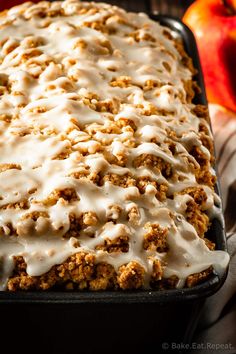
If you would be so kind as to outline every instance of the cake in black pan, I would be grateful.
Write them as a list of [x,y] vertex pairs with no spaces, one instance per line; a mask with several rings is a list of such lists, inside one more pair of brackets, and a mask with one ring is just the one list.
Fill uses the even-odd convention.
[[215,244],[205,236],[212,221],[221,214],[220,199],[214,190],[215,182],[213,141],[211,133],[207,106],[193,103],[194,96],[200,91],[194,79],[196,71],[179,38],[166,27],[152,20],[145,14],[129,13],[117,7],[102,3],[80,2],[76,0],[52,2],[26,3],[1,13],[0,22],[0,252],[1,265],[0,289],[9,291],[58,289],[77,290],[163,289],[191,287],[206,279],[212,272],[223,273],[228,263],[228,253],[215,249]]

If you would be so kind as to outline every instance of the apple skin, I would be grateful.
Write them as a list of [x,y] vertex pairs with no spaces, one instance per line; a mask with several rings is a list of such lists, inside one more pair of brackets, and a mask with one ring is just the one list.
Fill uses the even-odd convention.
[[224,106],[233,111],[236,111],[236,0],[228,0],[227,7],[222,0],[198,0],[189,7],[183,18],[183,22],[193,31],[196,39],[203,71],[207,94],[209,102],[217,103]]

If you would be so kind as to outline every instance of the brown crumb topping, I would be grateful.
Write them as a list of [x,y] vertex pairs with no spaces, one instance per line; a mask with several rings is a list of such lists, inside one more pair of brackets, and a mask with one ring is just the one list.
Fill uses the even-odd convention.
[[129,237],[126,235],[122,236],[120,236],[112,240],[111,240],[108,238],[105,239],[103,244],[99,245],[96,246],[96,250],[101,250],[105,251],[109,253],[117,252],[121,252],[125,253],[129,251]]
[[143,267],[138,263],[134,261],[132,261],[127,264],[128,265],[124,265],[119,268],[119,272],[117,280],[120,287],[120,288],[125,290],[130,289],[137,289],[142,287],[143,285],[145,272]]
[[172,168],[170,164],[162,159],[162,158],[149,154],[142,154],[136,158],[135,159],[133,163],[134,167],[137,168],[143,166],[150,168],[154,168],[162,173],[164,177],[170,177],[172,174]]
[[168,230],[166,229],[162,229],[159,224],[151,224],[150,222],[145,225],[145,230],[146,228],[148,232],[144,235],[143,248],[146,250],[153,250],[159,252],[166,252],[168,249],[167,238]]
[[206,280],[212,275],[213,271],[213,267],[209,267],[209,268],[199,273],[193,274],[188,276],[186,280],[186,286],[188,287],[192,287],[196,285],[201,283]]

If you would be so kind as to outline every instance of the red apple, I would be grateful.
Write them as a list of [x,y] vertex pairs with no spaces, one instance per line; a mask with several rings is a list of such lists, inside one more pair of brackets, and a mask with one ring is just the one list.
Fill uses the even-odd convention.
[[190,7],[185,14],[183,20],[191,29],[195,35],[199,51],[201,63],[203,70],[207,94],[209,102],[218,103],[236,112],[236,0],[196,0]]

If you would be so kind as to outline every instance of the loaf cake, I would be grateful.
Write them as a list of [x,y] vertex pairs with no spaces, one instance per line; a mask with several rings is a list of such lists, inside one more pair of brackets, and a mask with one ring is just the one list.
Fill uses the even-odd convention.
[[0,274],[0,289],[9,291],[26,290],[92,290],[161,289],[192,287],[204,280],[213,272],[222,272],[228,264],[228,253],[215,249],[215,245],[206,235],[213,219],[221,215],[220,200],[214,190],[215,181],[213,145],[207,107],[194,103],[193,99],[199,89],[194,80],[195,70],[177,35],[142,13],[129,13],[122,9],[103,3],[85,2],[67,0],[52,2],[43,1],[36,4],[29,2],[2,12],[0,18]]

